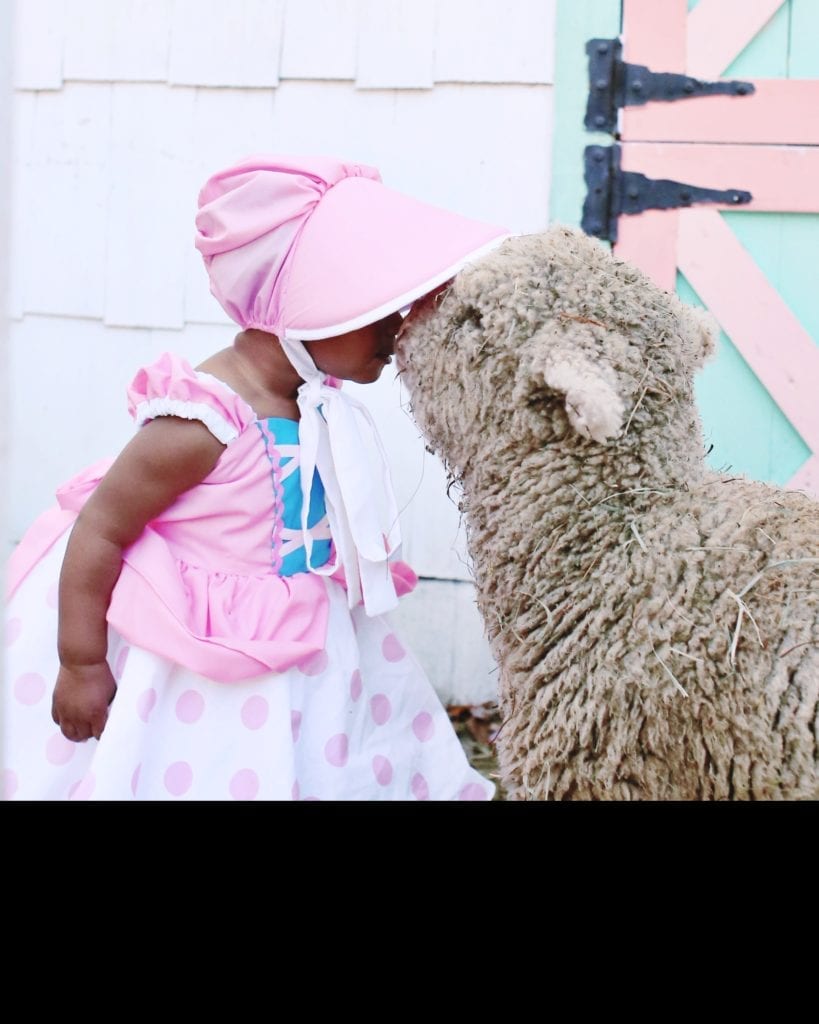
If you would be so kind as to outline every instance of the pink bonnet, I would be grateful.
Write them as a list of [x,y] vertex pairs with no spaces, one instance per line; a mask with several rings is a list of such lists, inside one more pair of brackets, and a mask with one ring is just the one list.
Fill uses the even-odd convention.
[[427,204],[384,186],[375,168],[324,157],[255,156],[214,174],[200,191],[196,244],[204,259],[212,292],[230,317],[243,327],[257,327],[291,340],[314,340],[341,334],[373,322],[400,309],[453,276],[467,261],[481,255],[509,233],[505,229],[473,220]]

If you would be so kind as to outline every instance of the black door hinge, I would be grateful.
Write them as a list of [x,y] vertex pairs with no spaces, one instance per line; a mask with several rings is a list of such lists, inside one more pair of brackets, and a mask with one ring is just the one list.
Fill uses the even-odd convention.
[[735,205],[748,204],[753,198],[750,192],[738,189],[720,190],[704,188],[666,179],[651,179],[640,173],[621,171],[621,147],[616,144],[612,146],[588,146],[584,151],[584,169],[587,192],[583,208],[581,227],[586,233],[611,242],[617,242],[617,218],[622,215],[636,214],[649,209],[667,209],[685,207],[707,202]]
[[678,73],[655,72],[644,66],[622,62],[622,44],[616,39],[590,39],[585,46],[589,58],[589,96],[584,124],[587,129],[612,133],[616,132],[618,109],[624,106],[641,105],[651,101],[670,101],[720,94],[739,96],[749,95],[755,91],[754,83],[742,81],[728,81],[706,82]]

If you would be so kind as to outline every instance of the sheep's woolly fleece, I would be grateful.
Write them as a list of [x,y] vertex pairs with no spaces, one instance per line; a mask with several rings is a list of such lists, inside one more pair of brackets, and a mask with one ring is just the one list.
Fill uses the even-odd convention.
[[817,798],[817,696],[819,689],[819,507],[805,495],[705,469],[702,432],[693,394],[693,374],[713,349],[716,329],[706,314],[685,306],[590,238],[570,229],[555,228],[543,234],[514,238],[457,276],[447,290],[413,309],[398,342],[399,367],[412,395],[412,414],[460,487],[480,611],[500,670],[501,725],[498,750],[502,782],[515,799],[728,799]]

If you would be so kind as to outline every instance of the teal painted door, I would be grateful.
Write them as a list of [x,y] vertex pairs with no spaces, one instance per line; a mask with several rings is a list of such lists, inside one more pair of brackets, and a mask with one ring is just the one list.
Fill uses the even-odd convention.
[[[708,98],[653,105],[648,117],[626,111],[618,123],[624,168],[710,187],[749,188],[757,199],[748,209],[694,209],[664,215],[652,212],[621,219],[623,255],[652,272],[657,250],[668,250],[667,266],[653,275],[692,304],[707,304],[725,326],[717,356],[698,377],[697,393],[713,467],[819,492],[819,347],[819,195],[817,109],[807,98],[819,83],[819,4],[812,0],[746,0],[743,17],[755,8],[759,24],[747,21],[745,42],[736,17],[720,31],[721,20],[738,9],[731,0],[559,0],[552,221],[579,224],[584,194],[581,151],[589,144],[612,145],[613,136],[588,133],[582,127],[588,85],[585,40],[596,37],[613,38],[625,27],[626,59],[661,70],[698,72],[685,61],[718,67],[722,54],[730,63],[704,78],[736,78],[758,82],[756,103],[768,92],[778,95],[784,81],[792,82],[788,113],[778,118],[775,99],[768,112],[773,143],[760,126],[764,116],[746,118],[752,125],[744,137],[735,117],[721,123]],[[719,289],[708,271],[708,237],[726,248]],[[689,132],[673,123],[682,116],[694,124]],[[753,315],[746,307],[754,297],[763,307]],[[656,25],[656,60],[653,56],[652,22]],[[785,141],[775,136],[788,119]],[[629,57],[628,39],[638,51]],[[689,16],[702,3],[696,19]]]

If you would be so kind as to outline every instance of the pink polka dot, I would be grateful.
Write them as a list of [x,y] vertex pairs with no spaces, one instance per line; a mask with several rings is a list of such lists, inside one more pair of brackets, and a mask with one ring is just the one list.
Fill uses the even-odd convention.
[[434,735],[434,723],[431,715],[427,712],[421,712],[413,719],[412,726],[413,732],[419,741],[426,742]]
[[297,742],[299,738],[302,719],[302,712],[295,710],[291,712],[291,730],[293,741]]
[[487,796],[485,789],[480,784],[474,783],[470,783],[463,787],[459,793],[458,800],[465,801],[486,800]]
[[2,775],[3,800],[10,800],[14,795],[18,788],[18,778],[15,772],[11,770],[3,770]]
[[45,680],[39,674],[33,673],[27,673],[19,676],[14,685],[14,692],[15,696],[20,703],[30,706],[36,704],[42,697],[45,692],[46,686]]
[[389,720],[391,713],[391,705],[387,696],[383,694],[376,694],[370,701],[370,709],[373,719],[377,725],[382,725]]
[[269,711],[269,706],[267,701],[263,696],[256,695],[247,699],[244,703],[241,710],[241,718],[243,723],[248,729],[255,730],[261,728],[265,723],[268,717]]
[[49,589],[46,596],[46,604],[51,608],[56,610],[58,607],[59,582],[54,582]]
[[298,667],[301,672],[308,676],[316,676],[321,674],[327,668],[328,662],[328,657],[326,651],[321,650],[306,658]]
[[58,765],[62,765],[68,763],[74,755],[76,748],[76,744],[65,738],[62,734],[58,732],[51,737],[46,745],[46,758],[51,764]]
[[393,768],[389,759],[380,755],[373,757],[372,765],[373,771],[377,782],[382,786],[386,786],[391,783],[393,776]]
[[237,800],[251,800],[255,798],[259,789],[259,779],[255,771],[246,768],[239,771],[230,779],[229,789],[232,797]]
[[391,662],[397,662],[404,658],[406,652],[398,639],[394,634],[390,633],[384,639],[382,643],[382,652],[385,659]]
[[157,698],[157,693],[153,688],[149,688],[141,693],[137,700],[137,714],[142,721],[147,723],[151,712],[156,704]]
[[116,681],[120,680],[123,674],[130,650],[130,647],[126,645],[122,647],[117,657],[114,669],[114,677]]
[[193,774],[190,766],[187,762],[179,761],[169,766],[164,775],[164,785],[168,792],[175,796],[181,796],[190,789],[193,779]]
[[177,699],[175,710],[176,716],[179,721],[188,724],[192,724],[199,720],[203,713],[205,705],[204,699],[198,691],[194,690],[187,690]]
[[11,646],[19,637],[22,631],[22,620],[19,618],[15,618],[8,621],[6,625],[5,636],[5,641],[7,646]]
[[336,767],[342,767],[347,764],[348,756],[348,737],[343,732],[335,735],[326,743],[324,751],[326,760],[332,765]]
[[411,780],[411,791],[414,797],[419,800],[429,800],[429,789],[427,781],[421,773],[415,773]]
[[352,675],[350,685],[350,694],[353,701],[357,701],[361,695],[362,691],[362,680],[361,673],[357,668]]
[[291,796],[293,801],[298,801],[300,797],[300,785],[297,779],[293,784],[291,792]]
[[93,792],[95,787],[95,777],[92,772],[88,772],[80,781],[73,786],[69,792],[69,799],[79,801],[89,799]]
[[131,782],[131,791],[134,796],[136,796],[139,781],[141,770],[141,764],[139,764],[134,771],[132,775]]

